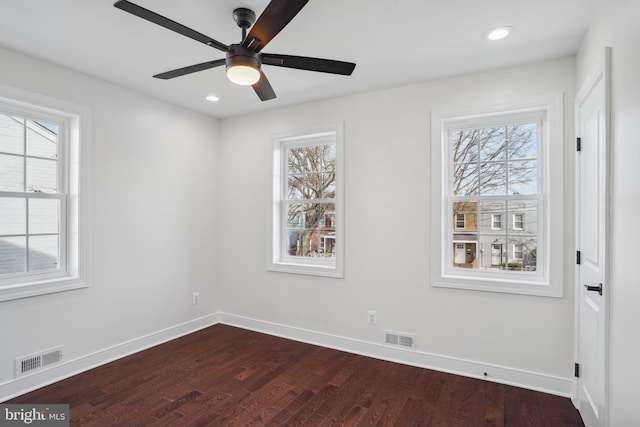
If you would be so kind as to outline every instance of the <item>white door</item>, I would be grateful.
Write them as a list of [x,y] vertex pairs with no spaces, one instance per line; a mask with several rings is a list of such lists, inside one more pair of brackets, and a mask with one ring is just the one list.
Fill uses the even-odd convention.
[[577,383],[577,403],[586,427],[603,427],[608,425],[608,372],[607,368],[608,358],[608,303],[609,299],[608,272],[608,230],[609,214],[608,191],[609,101],[609,65],[610,51],[608,48],[602,65],[585,84],[578,94],[576,101],[577,113],[577,130],[580,141],[580,151],[577,155],[577,248],[580,252],[580,263],[577,269],[577,361],[579,365]]
[[502,262],[502,244],[492,244],[491,247],[491,265],[494,266],[499,266]]
[[466,256],[465,245],[461,243],[455,243],[455,248],[454,263],[458,264],[462,264],[466,263]]

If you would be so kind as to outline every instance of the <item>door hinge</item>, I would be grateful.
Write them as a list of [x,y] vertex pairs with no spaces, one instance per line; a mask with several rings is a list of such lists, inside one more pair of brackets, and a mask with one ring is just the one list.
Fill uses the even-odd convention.
[[580,365],[578,363],[574,363],[574,375],[577,379],[578,378],[580,377]]
[[581,264],[581,251],[576,251],[576,264],[579,265]]
[[579,153],[581,150],[581,139],[582,138],[578,137],[576,139],[576,148]]

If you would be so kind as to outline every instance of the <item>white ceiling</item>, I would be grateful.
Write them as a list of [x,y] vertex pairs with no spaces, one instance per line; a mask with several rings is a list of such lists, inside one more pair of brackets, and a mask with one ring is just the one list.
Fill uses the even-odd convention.
[[[443,77],[487,70],[575,54],[599,0],[311,0],[286,28],[265,48],[264,52],[327,58],[358,63],[350,77],[267,66],[263,68],[279,98],[262,103],[251,88],[236,86],[225,79],[224,66],[165,81],[152,78],[157,73],[224,57],[224,53],[112,7],[115,0],[3,0],[0,15],[0,45],[51,61],[216,117],[225,117],[326,98],[413,83]],[[226,44],[239,42],[242,34],[232,18],[232,10],[238,7],[248,7],[260,14],[269,0],[132,0],[133,2]],[[488,29],[509,24],[517,29],[511,37],[499,42],[489,42],[482,37]],[[207,94],[216,94],[221,99],[216,104],[203,100]]]

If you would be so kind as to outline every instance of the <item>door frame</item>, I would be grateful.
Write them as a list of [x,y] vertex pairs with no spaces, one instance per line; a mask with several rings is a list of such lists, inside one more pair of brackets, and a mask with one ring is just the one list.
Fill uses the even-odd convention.
[[[609,427],[610,413],[609,374],[610,312],[610,303],[612,288],[610,278],[610,248],[611,188],[611,53],[611,47],[605,47],[604,53],[591,73],[583,82],[576,96],[574,109],[575,115],[575,136],[580,137],[580,106],[600,81],[604,81],[605,101],[604,128],[604,142],[605,146],[603,152],[604,158],[605,195],[604,224],[604,278],[605,289],[602,302],[605,311],[604,320],[604,358],[603,362],[604,376],[603,392],[604,390],[603,415],[604,426]],[[577,363],[581,360],[579,352],[581,287],[580,278],[580,267],[576,260],[575,270],[574,297],[575,303],[574,318],[574,359]],[[575,178],[576,182],[575,201],[576,216],[575,229],[575,243],[576,255],[580,248],[580,224],[579,211],[580,193],[579,189],[580,161],[579,153],[575,154]],[[575,407],[579,409],[579,377],[574,377],[574,390],[572,396],[572,401]]]

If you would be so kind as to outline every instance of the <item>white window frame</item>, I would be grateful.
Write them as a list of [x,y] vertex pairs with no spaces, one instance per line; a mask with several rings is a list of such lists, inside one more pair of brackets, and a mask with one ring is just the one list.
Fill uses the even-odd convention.
[[523,259],[523,245],[521,244],[513,244],[512,247],[512,260],[516,262]]
[[[519,231],[524,229],[524,214],[520,213],[514,213],[512,216],[512,228],[513,230],[517,230]],[[519,226],[515,225],[519,224]]]
[[[431,201],[432,205],[431,226],[431,256],[432,286],[472,290],[555,297],[562,297],[563,293],[563,195],[564,180],[563,169],[564,133],[562,93],[530,97],[493,105],[432,110],[431,115]],[[458,127],[463,123],[477,123],[483,125],[499,125],[504,123],[505,117],[530,116],[538,113],[544,122],[538,150],[538,175],[539,183],[538,210],[538,249],[537,270],[524,272],[514,271],[493,271],[455,268],[452,261],[452,228],[448,195],[450,175],[449,130]]]
[[[457,230],[465,230],[467,227],[467,223],[466,225],[467,220],[466,215],[465,213],[455,213],[454,216],[454,221],[455,223],[454,228]],[[462,217],[462,227],[460,227],[458,226],[459,222],[458,217],[460,214]]]
[[[494,230],[501,230],[502,228],[502,214],[491,214],[491,229]],[[500,224],[497,227],[496,224]]]
[[[343,123],[278,135],[273,140],[273,163],[271,185],[272,202],[271,213],[271,231],[269,243],[267,270],[277,272],[312,275],[339,278],[344,278],[344,138]],[[310,145],[328,144],[335,144],[336,158],[335,182],[336,190],[335,199],[331,199],[335,205],[334,220],[335,233],[334,242],[335,257],[330,260],[310,257],[294,257],[287,254],[283,243],[286,239],[285,228],[286,219],[283,208],[283,202],[285,198],[287,161],[285,156],[288,148]]]
[[58,149],[59,154],[58,165],[61,185],[60,194],[45,195],[41,197],[56,198],[61,201],[60,248],[60,269],[51,272],[25,273],[10,275],[0,278],[0,301],[5,301],[82,288],[89,286],[89,250],[88,235],[89,225],[88,176],[90,153],[90,110],[86,107],[0,84],[0,111],[28,118],[56,123],[60,126]]

